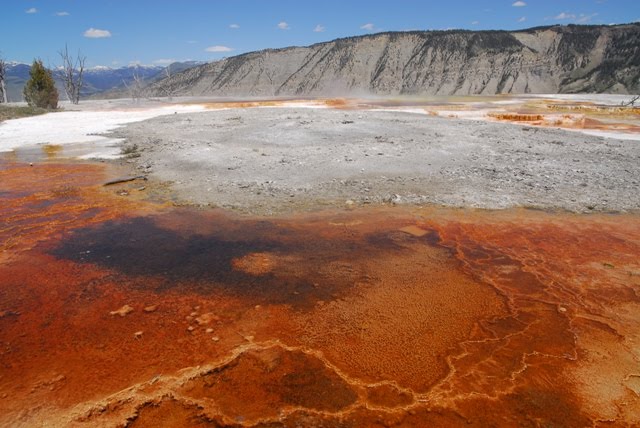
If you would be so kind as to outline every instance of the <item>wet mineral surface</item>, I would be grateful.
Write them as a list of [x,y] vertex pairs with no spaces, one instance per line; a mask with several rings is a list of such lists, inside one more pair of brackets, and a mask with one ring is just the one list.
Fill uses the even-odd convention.
[[379,207],[320,211],[276,217],[251,217],[213,209],[201,210],[150,201],[142,196],[145,184],[134,181],[105,187],[101,185],[120,173],[103,164],[40,162],[30,165],[9,159],[0,162],[0,426],[231,426],[235,427],[352,426],[630,426],[640,424],[640,219],[637,214],[569,214],[517,209],[499,211],[409,207]]

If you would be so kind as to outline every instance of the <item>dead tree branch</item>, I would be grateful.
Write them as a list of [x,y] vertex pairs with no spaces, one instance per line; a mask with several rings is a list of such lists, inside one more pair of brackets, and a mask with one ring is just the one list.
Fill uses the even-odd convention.
[[133,101],[137,104],[144,93],[144,81],[139,73],[137,65],[132,74],[132,80],[128,83],[123,78],[123,83]]
[[167,85],[166,84],[165,92],[167,96],[169,101],[172,101],[174,91],[173,90],[170,80],[172,75],[171,70],[171,64],[168,64],[164,71],[167,80],[169,81]]
[[0,57],[0,102],[3,103],[7,103],[8,101],[7,93],[6,88],[5,82],[6,72],[6,63],[3,58]]
[[58,52],[62,60],[62,66],[59,70],[59,75],[63,82],[66,95],[72,104],[79,104],[80,93],[83,83],[83,74],[85,65],[86,57],[80,54],[80,50],[74,60],[69,53],[67,44],[64,49]]
[[627,107],[629,106],[634,107],[636,103],[640,100],[640,95],[636,95],[638,96],[635,96],[629,101],[625,103],[624,101],[622,104],[623,106]]

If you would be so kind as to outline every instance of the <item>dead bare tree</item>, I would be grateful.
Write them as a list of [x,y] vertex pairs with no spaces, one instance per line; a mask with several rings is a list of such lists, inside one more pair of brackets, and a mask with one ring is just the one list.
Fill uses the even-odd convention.
[[[172,101],[174,91],[170,82],[168,82],[168,84],[165,89],[165,91],[169,101]],[[171,70],[171,64],[168,64],[164,71],[167,80],[171,80],[170,79],[172,75]]]
[[6,88],[5,82],[6,72],[6,63],[2,57],[0,57],[0,102],[3,103],[7,103],[8,101],[7,93]]
[[85,65],[86,57],[82,55],[79,50],[76,57],[72,58],[68,51],[68,47],[66,44],[64,50],[59,51],[59,54],[62,60],[62,66],[59,70],[59,75],[63,82],[65,91],[69,101],[73,104],[79,104],[80,93],[83,83],[83,74]]
[[640,99],[640,95],[636,95],[638,96],[634,96],[630,101],[622,103],[622,106],[627,107],[635,107],[635,105]]
[[140,75],[138,71],[138,67],[136,65],[132,74],[132,80],[128,83],[123,78],[123,83],[133,101],[137,104],[144,93],[144,80]]

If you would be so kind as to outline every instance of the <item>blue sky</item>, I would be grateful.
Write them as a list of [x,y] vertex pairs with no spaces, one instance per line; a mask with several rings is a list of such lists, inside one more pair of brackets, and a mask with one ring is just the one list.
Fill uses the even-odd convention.
[[296,0],[1,0],[0,51],[5,60],[31,62],[36,56],[53,66],[60,61],[57,53],[66,43],[72,52],[79,50],[88,57],[88,66],[102,65],[116,67],[132,63],[149,64],[163,64],[176,60],[213,60],[259,49],[311,44],[336,38],[384,31],[421,30],[457,28],[472,29],[517,29],[544,25],[578,23],[589,24],[625,23],[640,20],[640,0],[437,0],[332,0],[314,1]]

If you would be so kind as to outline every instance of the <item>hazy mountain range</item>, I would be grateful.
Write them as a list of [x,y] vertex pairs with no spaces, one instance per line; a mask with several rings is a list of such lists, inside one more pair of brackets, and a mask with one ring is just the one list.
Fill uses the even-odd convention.
[[[156,80],[166,77],[167,66],[172,73],[176,73],[191,67],[202,64],[202,62],[190,61],[188,62],[176,62],[166,66],[154,65],[150,66],[138,65],[133,65],[117,68],[113,68],[101,66],[85,69],[83,81],[82,96],[85,97],[101,93],[122,89],[131,82],[135,73],[148,84]],[[7,62],[6,82],[9,101],[19,101],[23,99],[22,90],[29,77],[31,65],[17,62]],[[61,99],[65,99],[64,91],[58,80],[58,87]]]
[[640,93],[640,23],[623,25],[601,26],[553,26],[514,31],[468,31],[464,30],[392,32],[339,39],[306,47],[292,47],[252,52],[197,66],[150,84],[150,94],[234,96],[318,96],[375,94],[380,95],[410,94],[447,95],[514,93],[562,93],[585,92]]

